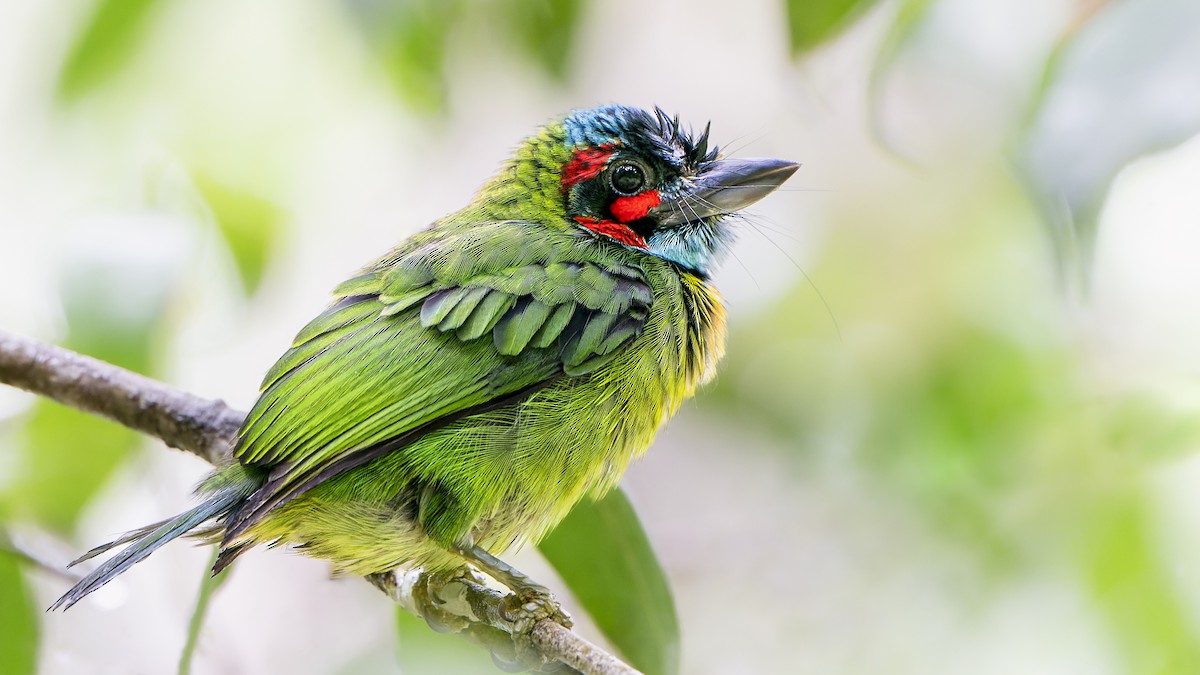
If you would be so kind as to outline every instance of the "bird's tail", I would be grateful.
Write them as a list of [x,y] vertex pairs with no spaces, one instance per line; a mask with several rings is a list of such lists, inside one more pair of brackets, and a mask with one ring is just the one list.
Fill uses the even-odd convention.
[[96,547],[68,565],[73,566],[122,545],[129,544],[124,549],[86,576],[55,602],[49,609],[67,609],[92,592],[100,588],[171,540],[191,532],[208,521],[224,517],[243,503],[261,484],[261,479],[249,473],[244,466],[236,465],[216,473],[197,490],[206,495],[206,499],[200,504],[174,517],[132,531],[109,543]]

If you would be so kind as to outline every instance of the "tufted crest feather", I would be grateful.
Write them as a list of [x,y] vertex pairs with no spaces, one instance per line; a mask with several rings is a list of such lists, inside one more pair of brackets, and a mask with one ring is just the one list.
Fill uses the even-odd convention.
[[711,122],[706,124],[703,132],[696,138],[692,129],[685,129],[680,122],[678,116],[671,117],[661,108],[656,106],[654,111],[657,123],[657,135],[670,144],[682,149],[685,165],[694,170],[704,163],[716,160],[719,155],[719,147],[715,145],[710,150],[708,146]]

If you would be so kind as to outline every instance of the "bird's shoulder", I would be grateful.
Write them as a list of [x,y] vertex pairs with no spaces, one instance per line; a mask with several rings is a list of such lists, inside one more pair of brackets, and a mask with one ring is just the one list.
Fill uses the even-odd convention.
[[[641,323],[654,300],[655,262],[647,256],[632,256],[619,247],[572,228],[552,228],[516,219],[452,227],[434,227],[420,234],[336,288],[333,295],[339,299],[369,297],[379,304],[380,320],[419,322],[422,326],[472,341],[492,332],[494,347],[500,355],[515,356],[529,348],[544,349],[572,334],[578,338],[560,350],[568,374],[578,374],[583,358],[607,354],[640,330]],[[312,328],[323,329],[321,320]]]

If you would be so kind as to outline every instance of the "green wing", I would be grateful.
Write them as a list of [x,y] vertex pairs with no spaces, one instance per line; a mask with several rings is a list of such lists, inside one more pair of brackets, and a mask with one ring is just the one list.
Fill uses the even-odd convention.
[[[586,375],[612,358],[641,332],[653,296],[641,269],[619,263],[572,262],[573,238],[557,246],[513,246],[512,241],[541,236],[540,228],[524,223],[494,223],[427,241],[406,253],[389,256],[367,273],[343,283],[335,291],[338,301],[299,332],[292,347],[265,376],[262,395],[246,418],[234,455],[244,464],[271,469],[267,482],[226,527],[229,541],[271,509],[331,477],[388,452],[400,451],[416,437],[468,415],[514,403],[561,377]],[[486,256],[463,255],[491,239]],[[497,246],[508,255],[495,255]]]

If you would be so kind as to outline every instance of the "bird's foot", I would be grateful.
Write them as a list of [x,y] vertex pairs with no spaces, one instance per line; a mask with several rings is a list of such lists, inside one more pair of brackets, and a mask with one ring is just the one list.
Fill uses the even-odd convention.
[[548,618],[568,628],[574,624],[549,589],[535,582],[522,572],[477,546],[468,545],[456,547],[452,550],[490,576],[506,586],[512,593],[503,599],[500,606],[501,618],[511,623],[513,635],[527,634],[538,621]]
[[550,590],[535,582],[522,572],[475,545],[455,546],[452,551],[509,589],[511,593],[502,597],[495,610],[496,618],[500,620],[511,641],[505,650],[492,649],[493,659],[502,669],[527,669],[544,672],[559,668],[557,664],[547,659],[533,643],[532,634],[535,625],[546,618],[570,629],[573,624],[571,618],[562,608]]
[[570,621],[548,590],[535,584],[522,588],[521,592],[502,596],[487,586],[485,578],[477,571],[467,566],[459,569],[422,574],[418,582],[412,586],[412,597],[421,615],[435,631],[460,633],[469,640],[478,644],[490,652],[495,665],[508,672],[569,673],[576,672],[553,659],[547,657],[534,645],[530,635],[534,625],[543,618]]
[[465,565],[461,567],[446,573],[448,580],[461,580],[479,586],[487,586],[487,577],[470,565]]
[[422,574],[412,588],[412,598],[421,616],[436,633],[458,633],[470,624],[469,620],[444,608],[444,602],[439,595],[439,591],[448,583],[462,576],[458,571]]
[[514,634],[528,634],[536,623],[543,619],[549,619],[568,628],[573,627],[573,621],[554,596],[546,587],[530,582],[510,589],[514,591],[502,600],[500,608],[503,618],[512,623]]
[[510,671],[525,670],[542,673],[575,672],[552,658],[546,657],[542,650],[534,644],[532,634],[535,624],[547,618],[568,628],[573,625],[571,618],[548,589],[536,583],[529,582],[512,589],[511,593],[502,598],[499,607],[500,617],[509,623],[512,654],[511,662],[493,650],[493,661],[501,669]]

